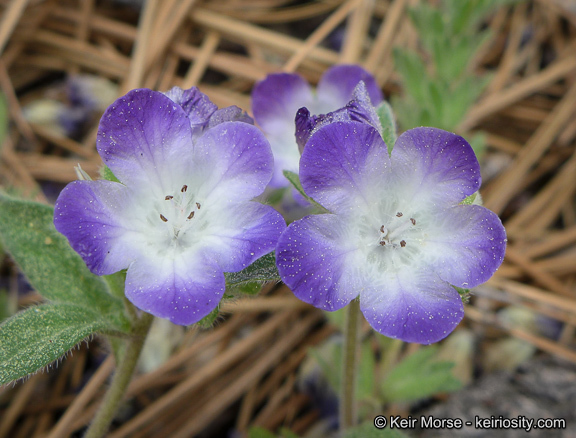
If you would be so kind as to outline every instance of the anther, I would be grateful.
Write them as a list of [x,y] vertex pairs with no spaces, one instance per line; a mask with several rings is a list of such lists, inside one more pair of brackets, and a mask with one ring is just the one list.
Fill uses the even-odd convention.
[[400,243],[400,245],[402,248],[406,246],[406,242],[405,240],[401,240]]
[[167,222],[168,220],[164,215],[160,214],[160,217],[162,221]]
[[383,240],[378,243],[382,246],[385,246],[386,244],[387,243]]
[[188,220],[189,218],[189,220],[193,218],[195,213],[196,212],[192,211],[187,218]]
[[183,185],[181,189],[182,194],[183,193],[187,191],[187,185]]
[[402,217],[403,215],[403,213],[401,212],[397,212],[396,217]]
[[201,207],[201,204],[198,202],[196,202],[196,207],[197,205],[198,211]]
[[410,218],[410,220],[412,224],[412,225],[416,225],[416,220],[414,218]]
[[169,195],[168,194],[165,198],[165,200],[169,200],[173,199],[173,196]]
[[380,228],[380,232],[383,233],[385,233],[385,227],[383,224]]

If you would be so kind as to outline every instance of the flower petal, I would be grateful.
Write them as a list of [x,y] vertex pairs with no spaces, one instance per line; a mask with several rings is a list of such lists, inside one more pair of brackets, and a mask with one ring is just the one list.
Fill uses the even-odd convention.
[[429,218],[427,227],[430,232],[422,256],[442,279],[456,286],[467,288],[471,288],[483,283],[491,277],[501,264],[503,260],[506,246],[506,232],[500,220],[496,214],[483,207],[475,205],[460,205],[449,209],[435,212],[433,216]]
[[311,115],[310,111],[305,107],[298,110],[295,121],[296,129],[296,138],[299,150],[303,152],[305,146],[311,135],[322,127],[335,122],[340,122],[353,121],[370,124],[373,127],[380,133],[382,132],[382,127],[378,116],[375,109],[370,102],[365,85],[362,82],[357,85],[352,94],[351,99],[345,106],[325,114],[315,115]]
[[183,109],[162,93],[144,89],[137,89],[118,99],[109,107],[102,117],[98,131],[97,148],[104,162],[121,182],[130,186],[153,187],[158,189],[160,193],[169,193],[168,188],[184,184],[174,179],[186,174],[190,169],[192,141],[190,121]]
[[131,264],[127,272],[125,293],[127,298],[140,309],[159,317],[168,319],[176,324],[187,325],[195,323],[211,312],[218,304],[225,290],[225,281],[222,271],[214,260],[205,257],[202,252],[189,252],[176,257],[156,257],[152,254],[147,256],[143,255]]
[[235,203],[249,200],[261,194],[270,180],[273,170],[273,157],[268,142],[260,130],[254,126],[246,123],[232,122],[224,122],[206,131],[197,141],[191,154],[194,160],[193,177],[199,190],[199,195],[206,200],[209,196],[214,202],[223,203]]
[[373,75],[368,72],[358,65],[336,65],[325,72],[317,86],[317,91],[318,99],[323,106],[315,113],[326,113],[346,105],[352,98],[353,91],[360,81],[363,81],[366,86],[372,105],[377,106],[383,99],[382,92]]
[[98,181],[75,181],[69,184],[64,188],[59,196],[55,206],[54,222],[56,229],[67,237],[72,247],[83,259],[91,271],[98,275],[108,275],[128,267],[138,250],[137,247],[140,240],[138,233],[134,232],[124,217],[132,202],[127,188],[121,184],[108,181],[100,180]]
[[[300,153],[293,131],[289,134],[285,135],[268,134],[267,137],[270,143],[274,158],[274,171],[273,176],[269,184],[270,188],[281,188],[290,186],[289,182],[284,175],[282,171],[287,170],[297,174],[299,167]],[[294,126],[290,129],[294,131]]]
[[211,117],[217,110],[217,106],[209,100],[209,98],[196,87],[185,90],[178,87],[174,87],[164,94],[174,102],[180,105],[190,120],[190,123],[193,128],[199,127],[200,128],[208,124],[208,122]]
[[216,230],[206,242],[210,252],[224,272],[236,272],[243,269],[262,256],[272,251],[275,247],[281,233],[286,227],[283,217],[272,207],[255,202],[247,202],[236,207],[227,214],[223,211],[212,219],[210,227]]
[[276,251],[276,257],[278,269],[283,282],[289,287],[298,298],[321,309],[332,311],[337,310],[345,306],[358,295],[361,289],[361,277],[354,275],[355,263],[350,263],[354,258],[354,254],[357,249],[350,244],[347,238],[348,233],[344,223],[338,216],[325,214],[308,216],[291,224],[279,239]]
[[370,282],[371,287],[363,291],[360,297],[360,304],[361,310],[367,320],[372,327],[383,335],[409,342],[428,344],[439,341],[448,335],[458,324],[464,316],[463,305],[460,297],[457,291],[433,272],[425,269],[416,271],[409,269],[405,269],[386,276],[385,284],[375,279]]
[[373,204],[376,198],[370,196],[374,190],[382,191],[387,189],[386,179],[390,170],[390,160],[386,146],[378,132],[368,124],[356,122],[336,122],[322,127],[311,136],[304,150],[300,163],[300,177],[302,185],[307,194],[325,207],[334,212],[347,212],[361,205],[365,208]]
[[420,201],[430,205],[455,205],[478,190],[481,180],[479,163],[471,147],[466,140],[455,134],[435,128],[415,128],[403,133],[396,141],[391,156],[394,172],[405,196],[410,201],[416,202]]
[[209,121],[208,127],[211,128],[221,123],[233,121],[236,122],[242,122],[250,124],[254,124],[253,120],[245,111],[240,108],[236,106],[230,106],[218,110],[214,112]]
[[282,73],[268,75],[264,80],[257,83],[254,87],[252,93],[252,106],[254,117],[257,122],[267,134],[274,134],[287,133],[294,136],[294,120],[297,110],[302,107],[310,105],[313,101],[313,97],[311,88],[305,80],[300,76],[296,74]]

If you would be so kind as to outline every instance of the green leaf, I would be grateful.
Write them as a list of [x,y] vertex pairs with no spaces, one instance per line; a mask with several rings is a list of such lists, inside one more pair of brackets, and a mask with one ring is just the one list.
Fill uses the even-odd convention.
[[276,205],[280,204],[284,197],[286,192],[287,192],[287,187],[283,187],[283,188],[276,189],[271,191],[266,197],[266,204],[271,205]]
[[306,194],[301,184],[298,174],[284,169],[283,173],[284,175],[298,192],[311,204],[324,213],[328,213],[328,210],[318,203],[313,199]]
[[197,323],[200,327],[205,328],[209,328],[213,327],[219,315],[220,307],[220,305],[219,305]]
[[18,313],[4,322],[0,327],[0,384],[5,384],[34,373],[65,355],[69,350],[85,338],[96,332],[106,332],[109,328],[109,322],[101,318],[98,314],[83,307],[71,304],[59,303],[61,304],[45,304],[32,307]]
[[379,118],[380,123],[382,127],[382,137],[386,145],[387,145],[388,153],[391,154],[394,145],[396,141],[397,136],[397,132],[396,123],[394,115],[392,108],[388,102],[384,101],[375,109]]
[[100,168],[100,174],[103,180],[104,179],[110,181],[116,182],[120,182],[110,169],[108,166],[104,165]]
[[467,197],[462,201],[461,200],[460,205],[482,205],[482,198],[479,191],[478,191]]
[[470,298],[470,293],[471,289],[462,288],[455,286],[451,286],[454,287],[459,294],[463,303],[465,304],[469,302]]
[[[238,272],[234,272],[224,273],[226,284],[226,292],[222,300],[227,300],[234,299],[238,294],[250,295],[254,295],[258,293],[264,283],[272,281],[280,281],[280,277],[276,266],[275,253],[272,252],[261,257],[244,269]],[[213,311],[198,323],[203,327],[212,327],[219,314],[220,304]]]
[[284,169],[283,173],[284,175],[298,192],[304,197],[311,202],[314,202],[308,196],[305,192],[301,184],[299,177],[300,176],[295,173]]
[[14,199],[0,194],[0,237],[5,248],[11,255],[34,288],[44,297],[51,301],[75,304],[100,313],[106,319],[118,330],[124,331],[128,330],[128,322],[124,315],[124,308],[122,300],[112,296],[106,283],[102,278],[91,273],[81,258],[70,246],[65,237],[56,231],[53,224],[53,208],[46,205]]
[[448,11],[450,14],[451,32],[454,34],[462,34],[469,30],[469,28],[472,24],[471,22],[474,12],[477,12],[477,2],[475,0],[463,2],[461,0],[457,1],[444,1],[443,5],[443,9]]
[[470,70],[472,60],[476,57],[479,50],[491,37],[490,29],[480,29],[481,24],[485,21],[487,14],[492,12],[498,6],[513,3],[518,0],[445,0],[431,4],[420,1],[417,7],[409,8],[408,13],[418,33],[421,46],[424,50],[417,52],[394,48],[394,65],[401,77],[404,93],[402,103],[392,102],[401,129],[408,129],[418,126],[434,126],[450,131],[455,131],[472,105],[481,94],[489,80],[489,75],[485,74],[481,77],[476,77]]
[[107,283],[109,290],[111,294],[119,299],[123,300],[125,296],[125,288],[126,274],[126,270],[123,270],[110,275],[105,275],[101,277]]
[[232,288],[232,292],[237,294],[252,295],[256,295],[262,288],[263,283],[261,282],[252,282],[248,283],[245,283]]
[[443,122],[444,108],[445,105],[449,105],[451,103],[444,99],[444,94],[442,91],[438,81],[434,82],[430,82],[428,85],[429,101],[431,103],[432,109],[431,113],[435,119],[431,124],[431,125],[439,128],[446,129]]
[[414,26],[417,30],[426,49],[430,51],[431,47],[435,40],[444,34],[445,23],[442,15],[438,9],[425,2],[419,2],[418,7],[410,8],[408,10],[409,16]]
[[426,67],[418,54],[395,47],[393,51],[394,64],[396,68],[401,75],[405,92],[409,95],[418,103],[426,102],[426,87],[429,80]]
[[450,392],[460,389],[461,383],[453,375],[451,370],[455,364],[448,362],[435,360],[433,356],[438,352],[438,346],[429,346],[420,349],[406,358],[393,368],[386,377],[382,388],[385,399],[390,402],[399,402],[414,401],[440,393]]
[[248,438],[276,438],[275,434],[262,427],[253,427],[249,429],[248,434]]
[[460,204],[463,205],[472,205],[474,202],[478,192],[476,192],[471,195],[465,198]]
[[280,277],[276,266],[275,253],[272,252],[261,257],[244,269],[238,272],[232,273],[224,273],[227,287],[237,287],[256,282],[280,281]]

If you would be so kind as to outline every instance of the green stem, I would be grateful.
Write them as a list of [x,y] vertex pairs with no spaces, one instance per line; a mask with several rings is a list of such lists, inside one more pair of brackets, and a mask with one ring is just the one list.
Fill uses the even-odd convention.
[[358,337],[359,317],[360,311],[359,306],[359,302],[356,298],[347,307],[343,353],[343,368],[341,384],[340,410],[339,414],[340,418],[340,430],[343,431],[352,427],[356,424],[357,413],[356,412],[356,379],[358,359]]
[[135,323],[133,329],[133,333],[126,346],[124,353],[117,366],[112,382],[98,411],[93,421],[90,425],[86,433],[84,438],[101,438],[105,436],[113,420],[119,406],[125,394],[127,387],[130,382],[147,335],[154,317],[150,314],[144,313]]

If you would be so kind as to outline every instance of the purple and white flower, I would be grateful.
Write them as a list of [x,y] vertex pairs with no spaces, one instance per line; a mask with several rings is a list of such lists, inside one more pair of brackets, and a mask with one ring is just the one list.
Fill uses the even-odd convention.
[[426,344],[438,341],[448,335],[463,318],[463,303],[455,287],[471,288],[488,280],[500,265],[504,256],[506,241],[505,231],[498,216],[481,206],[460,204],[464,199],[477,191],[481,182],[479,165],[471,146],[461,137],[435,128],[418,128],[407,131],[399,137],[390,156],[378,131],[365,122],[347,121],[330,123],[314,132],[307,143],[300,162],[300,179],[306,193],[332,213],[311,215],[292,223],[279,239],[276,255],[281,278],[299,298],[319,308],[331,311],[338,310],[359,296],[361,311],[373,328],[386,336]]
[[283,218],[274,209],[251,200],[263,192],[273,173],[273,157],[268,143],[260,131],[246,121],[248,117],[237,108],[218,109],[198,89],[182,90],[175,88],[165,94],[146,89],[133,90],[113,103],[104,114],[99,126],[97,148],[103,160],[120,182],[102,180],[73,182],[64,189],[57,200],[54,220],[56,228],[65,235],[93,273],[104,276],[127,268],[125,296],[140,309],[182,325],[195,323],[216,308],[225,290],[224,272],[237,272],[272,250],[285,225]]
[[310,85],[299,74],[283,73],[270,74],[263,80],[256,84],[252,92],[252,105],[254,117],[270,142],[275,160],[275,168],[273,177],[270,183],[271,188],[289,187],[289,183],[283,174],[284,169],[297,174],[300,154],[295,135],[295,118],[298,110],[303,107],[307,108],[312,115],[325,114],[346,106],[351,99],[354,89],[362,80],[365,84],[368,94],[373,105],[378,105],[383,99],[382,93],[374,77],[360,66],[354,65],[337,65],[326,71],[319,82],[315,93]]

